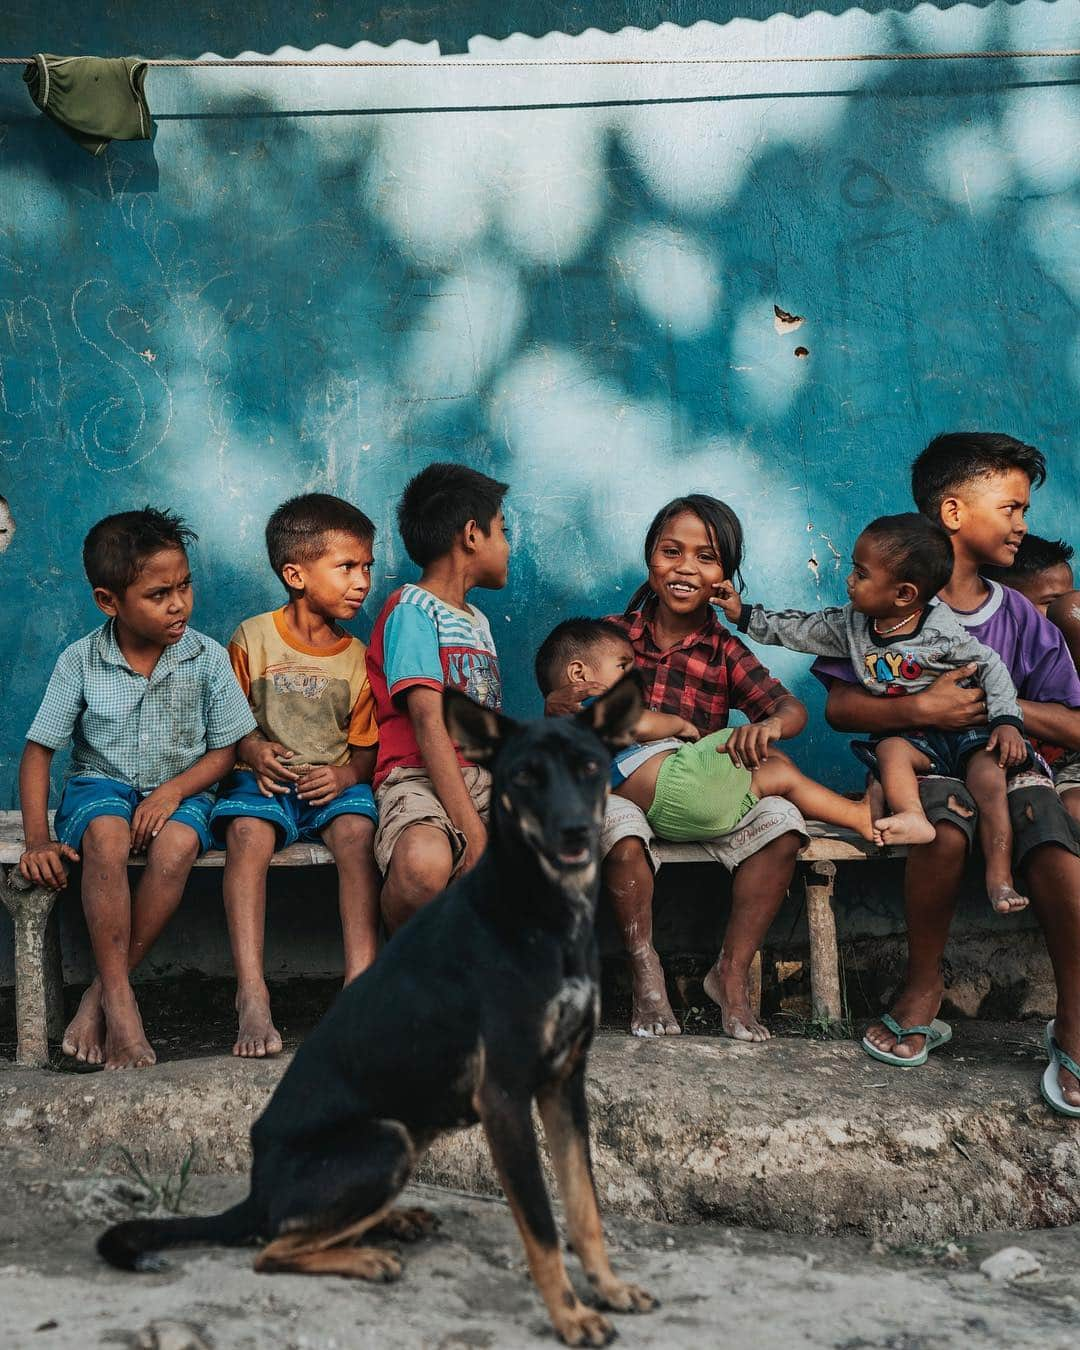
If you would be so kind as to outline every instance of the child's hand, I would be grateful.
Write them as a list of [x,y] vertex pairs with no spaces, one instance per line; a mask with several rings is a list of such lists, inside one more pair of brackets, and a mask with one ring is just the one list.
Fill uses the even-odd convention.
[[136,853],[144,851],[163,826],[178,808],[182,800],[181,792],[169,783],[165,783],[154,790],[139,802],[134,811],[131,824],[131,850]]
[[723,612],[726,618],[733,622],[737,622],[741,614],[742,608],[741,596],[736,592],[732,582],[724,580],[713,585],[712,603]]
[[479,861],[487,845],[487,832],[481,821],[472,830],[466,832],[466,849],[462,865],[464,873],[471,870]]
[[1017,728],[1004,723],[993,730],[987,743],[987,751],[991,753],[997,750],[999,766],[1003,768],[1015,767],[1023,762],[1027,757],[1027,749],[1023,736]]
[[20,857],[18,868],[21,875],[32,884],[58,890],[66,886],[68,880],[64,860],[78,862],[81,856],[70,846],[50,840],[39,844],[28,845]]
[[278,742],[253,738],[253,743],[243,746],[240,758],[250,766],[255,776],[260,793],[266,797],[287,793],[300,779],[300,775],[289,768],[285,761],[293,757],[293,752]]
[[694,741],[700,739],[700,732],[691,722],[675,715],[646,710],[641,715],[634,729],[635,739],[646,742],[672,738]]
[[782,727],[779,718],[771,717],[758,722],[736,727],[723,745],[718,747],[718,752],[728,754],[736,765],[753,770],[768,760],[768,747],[782,736]]
[[570,685],[566,685],[552,690],[545,699],[544,711],[546,716],[560,716],[576,714],[582,710],[582,699],[596,697],[606,692],[607,686],[596,681],[583,681]]
[[347,766],[329,766],[324,765],[311,767],[298,780],[297,795],[309,805],[318,807],[326,805],[335,799],[347,788],[355,784],[355,776]]

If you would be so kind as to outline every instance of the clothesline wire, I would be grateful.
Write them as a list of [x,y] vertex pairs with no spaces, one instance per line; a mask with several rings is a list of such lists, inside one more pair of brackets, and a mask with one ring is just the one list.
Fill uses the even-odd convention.
[[[447,58],[420,60],[366,59],[327,60],[319,59],[213,59],[147,58],[145,64],[152,67],[253,68],[297,67],[340,68],[428,68],[457,69],[505,67],[742,65],[807,64],[857,62],[999,60],[1070,58],[1080,56],[1080,49],[954,52],[876,53],[822,55],[661,58],[630,57],[588,58],[497,59]],[[33,57],[0,57],[0,65],[25,65],[33,62]]]

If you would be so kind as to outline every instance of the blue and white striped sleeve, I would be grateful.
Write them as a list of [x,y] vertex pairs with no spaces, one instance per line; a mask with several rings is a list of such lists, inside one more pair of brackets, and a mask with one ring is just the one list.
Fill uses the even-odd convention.
[[205,685],[204,700],[207,750],[220,749],[234,744],[257,728],[257,724],[248,701],[237,679],[227,654],[218,644],[214,643],[212,647],[208,645],[206,657],[209,668]]
[[77,652],[73,646],[62,651],[57,660],[40,706],[26,735],[26,739],[54,751],[68,744],[71,739],[79,718],[86,707],[83,673]]

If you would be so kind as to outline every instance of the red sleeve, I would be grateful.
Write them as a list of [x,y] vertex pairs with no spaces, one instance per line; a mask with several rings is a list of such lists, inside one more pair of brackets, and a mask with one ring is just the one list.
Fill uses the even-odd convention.
[[788,690],[767,670],[738,638],[730,636],[726,645],[726,659],[729,675],[729,705],[743,712],[751,722],[758,722],[772,715],[782,699],[790,696]]

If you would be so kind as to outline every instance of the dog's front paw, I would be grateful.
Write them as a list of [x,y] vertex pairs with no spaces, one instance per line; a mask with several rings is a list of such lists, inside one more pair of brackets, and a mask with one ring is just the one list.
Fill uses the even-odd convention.
[[635,1313],[647,1313],[659,1306],[659,1301],[652,1295],[640,1287],[617,1279],[611,1279],[601,1284],[597,1281],[594,1285],[598,1301],[601,1306],[618,1312]]
[[617,1334],[616,1329],[609,1320],[600,1313],[575,1300],[575,1305],[563,1311],[554,1319],[555,1331],[567,1346],[606,1346],[614,1340]]

